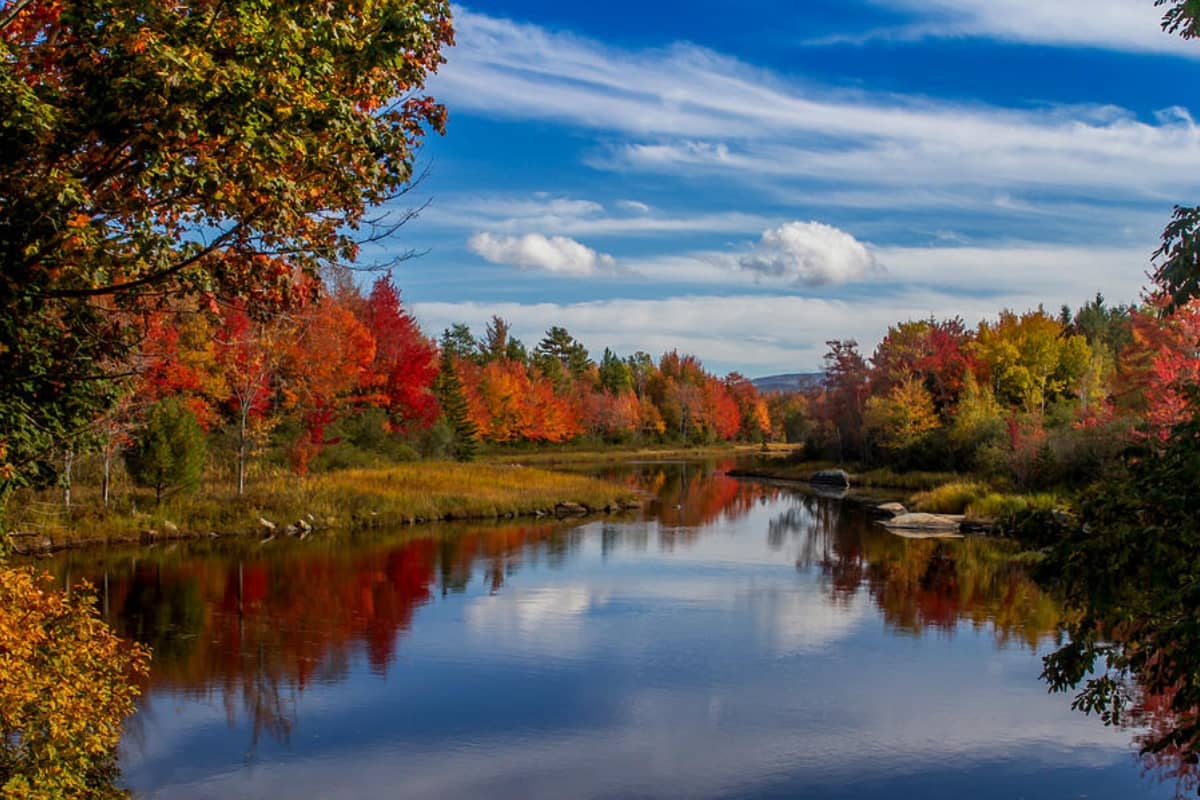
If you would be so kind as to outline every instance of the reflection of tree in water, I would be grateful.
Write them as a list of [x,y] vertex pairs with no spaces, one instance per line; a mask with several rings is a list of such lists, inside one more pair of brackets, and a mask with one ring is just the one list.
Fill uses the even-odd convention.
[[[103,601],[121,632],[156,647],[148,698],[156,691],[184,692],[203,698],[219,693],[233,722],[240,720],[252,730],[251,755],[262,735],[285,741],[294,729],[297,698],[312,682],[342,681],[359,658],[376,674],[386,674],[417,611],[438,596],[465,591],[478,579],[484,591],[499,592],[522,566],[544,562],[553,568],[569,560],[590,534],[575,523],[550,520],[534,524],[481,525],[424,529],[404,537],[358,538],[352,545],[334,536],[265,547],[251,541],[227,541],[171,551],[142,551],[137,562],[110,560]],[[780,487],[731,479],[716,466],[652,465],[639,467],[637,481],[656,493],[643,522],[599,523],[599,546],[605,555],[622,548],[645,550],[654,541],[662,550],[688,545],[706,524],[742,517],[757,505],[787,494],[796,500],[767,526],[771,548],[795,547],[798,566],[824,575],[835,602],[848,602],[865,588],[894,628],[915,633],[930,627],[949,628],[963,620],[993,625],[1002,637],[1019,634],[1028,641],[1053,629],[1057,612],[1016,568],[984,542],[940,543],[903,541],[876,527],[853,507],[815,497],[802,497]],[[79,569],[69,555],[60,567]]]
[[865,589],[883,613],[886,622],[896,630],[917,635],[931,628],[950,631],[965,621],[978,629],[990,625],[1001,642],[1016,638],[1033,649],[1041,638],[1056,633],[1062,614],[1054,601],[1038,589],[1023,567],[1012,561],[1013,548],[1006,542],[981,538],[958,540],[911,540],[892,535],[869,519],[861,509],[807,495],[769,523],[767,534],[769,546],[779,550],[791,541],[797,549],[797,568],[819,569],[828,581],[833,600],[843,602]]
[[1156,694],[1138,690],[1134,704],[1122,723],[1138,731],[1134,740],[1143,753],[1143,763],[1146,771],[1164,782],[1174,783],[1177,797],[1200,794],[1200,759],[1194,748],[1182,743],[1161,744],[1171,739],[1173,733],[1197,725],[1197,711],[1182,714],[1175,709],[1176,693],[1172,690]]
[[[336,540],[312,541],[271,551],[255,542],[231,542],[223,549],[198,546],[193,553],[154,551],[134,562],[113,561],[95,584],[104,586],[100,602],[120,634],[153,645],[152,675],[142,705],[149,705],[155,691],[180,692],[204,699],[219,693],[232,725],[241,720],[251,729],[250,756],[263,735],[285,742],[293,731],[297,694],[313,682],[343,680],[358,653],[374,672],[385,675],[395,658],[396,647],[418,609],[432,600],[439,586],[443,592],[465,592],[476,572],[482,573],[486,586],[496,592],[521,564],[540,560],[561,564],[581,543],[582,533],[553,520],[539,525],[481,526],[351,549]],[[65,572],[76,565],[66,561]]]
[[142,642],[151,648],[155,658],[182,659],[188,656],[204,627],[205,607],[196,583],[184,574],[168,573],[165,578],[160,564],[136,564],[131,578],[119,586],[119,597],[114,605],[109,575],[105,573],[102,581],[105,591],[100,601],[115,609],[114,627],[121,636]]

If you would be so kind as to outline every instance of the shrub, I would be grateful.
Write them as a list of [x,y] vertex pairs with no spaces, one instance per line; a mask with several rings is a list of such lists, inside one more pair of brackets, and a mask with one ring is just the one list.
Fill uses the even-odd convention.
[[111,784],[116,772],[114,756],[124,718],[132,713],[138,690],[135,681],[148,675],[149,654],[142,646],[125,644],[95,614],[95,598],[86,590],[68,596],[47,587],[48,576],[38,577],[31,568],[0,570],[0,796],[6,800],[75,797],[119,797],[124,795]]

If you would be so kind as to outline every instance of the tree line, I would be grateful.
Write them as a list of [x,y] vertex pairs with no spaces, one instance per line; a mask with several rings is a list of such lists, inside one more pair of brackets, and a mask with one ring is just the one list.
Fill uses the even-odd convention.
[[1157,290],[1140,305],[1108,305],[1100,294],[1074,311],[1065,306],[1055,315],[1041,308],[1018,313],[1007,309],[971,328],[959,318],[906,321],[891,327],[868,359],[851,339],[828,341],[823,384],[818,391],[800,400],[809,456],[884,464],[900,469],[952,470],[1008,479],[1017,485],[1082,485],[1102,474],[1128,444],[1146,438],[1164,442],[1188,413],[1188,387],[1200,378],[1195,342],[1200,341],[1200,302],[1171,306],[1168,294]]
[[439,343],[425,336],[403,304],[397,288],[388,276],[378,278],[365,293],[349,279],[329,283],[312,301],[283,313],[254,313],[242,303],[180,304],[127,321],[141,327],[142,346],[124,362],[111,390],[115,401],[83,427],[46,470],[57,470],[69,484],[71,467],[85,452],[97,454],[104,501],[109,499],[113,462],[120,455],[135,481],[161,492],[198,484],[209,446],[225,449],[234,467],[230,476],[240,494],[260,459],[303,475],[311,469],[355,465],[365,460],[407,460],[420,457],[470,459],[478,447],[582,440],[592,443],[762,441],[773,436],[768,402],[746,378],[736,373],[717,378],[696,357],[672,351],[656,360],[643,351],[622,359],[607,348],[598,363],[565,328],[554,326],[532,350],[510,335],[510,323],[496,316],[478,339],[461,323],[444,331]]

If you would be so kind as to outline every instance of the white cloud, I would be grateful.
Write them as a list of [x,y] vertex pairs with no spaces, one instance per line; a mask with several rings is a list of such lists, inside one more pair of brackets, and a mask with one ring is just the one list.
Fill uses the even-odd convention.
[[[1053,310],[1065,303],[1076,306],[1100,291],[1114,303],[1134,301],[1143,282],[1149,254],[1139,250],[1013,244],[1005,247],[878,248],[874,255],[886,270],[870,290],[850,299],[792,294],[689,294],[651,299],[618,298],[577,303],[465,302],[417,302],[414,311],[427,331],[435,331],[459,321],[480,329],[496,313],[513,323],[515,336],[534,342],[552,325],[563,325],[598,354],[606,346],[625,354],[641,349],[656,355],[672,348],[695,354],[716,371],[738,370],[753,375],[819,368],[828,338],[856,339],[865,353],[870,353],[891,324],[911,319],[962,316],[969,326],[1004,309],[1027,310],[1041,303]],[[709,280],[718,281],[721,267],[682,257],[671,260],[679,275],[706,268]],[[647,266],[635,264],[632,268],[646,274]]]
[[1089,0],[1086,4],[1061,0],[880,0],[872,1],[891,10],[909,10],[918,15],[918,21],[907,26],[878,30],[858,39],[879,37],[908,38],[974,36],[1026,43],[1087,47],[1127,51],[1168,53],[1195,58],[1200,57],[1200,49],[1193,43],[1163,32],[1160,26],[1163,10],[1148,0]]
[[615,213],[596,201],[537,193],[533,194],[507,193],[442,199],[421,214],[421,225],[508,233],[518,233],[534,229],[547,235],[582,236],[650,236],[673,233],[712,232],[746,233],[760,231],[771,222],[763,216],[737,211],[706,213],[673,214],[657,213],[648,205],[637,201],[621,200],[614,204],[621,213]]
[[[789,79],[692,45],[632,51],[461,10],[456,18],[460,44],[437,79],[436,92],[456,109],[501,117],[548,120],[624,136],[609,157],[593,157],[593,164],[633,169],[685,173],[720,170],[723,178],[740,182],[822,180],[824,190],[869,185],[924,191],[965,190],[991,198],[997,193],[1051,188],[1060,195],[1076,193],[1113,202],[1166,202],[1190,191],[1200,162],[1200,133],[1186,109],[1175,110],[1146,121],[1123,109],[1100,106],[1015,109],[902,96],[836,90]],[[1091,8],[1080,14],[1078,5],[1025,0],[996,3],[1008,11],[988,12],[985,0],[968,0],[967,9],[979,19],[1034,19],[1028,26],[1070,26],[1069,8],[1081,17],[1098,16]],[[1160,36],[1154,16],[1141,22],[1116,15],[1122,5],[1144,5],[1130,0],[1107,0],[1099,13],[1113,29],[1148,25],[1146,36]],[[1044,20],[1034,9],[1063,6]],[[936,0],[942,9],[959,2]]]
[[611,270],[616,264],[610,255],[600,253],[568,237],[531,233],[520,236],[495,235],[490,233],[478,233],[467,242],[471,250],[490,262],[568,275],[589,275],[601,270]]
[[764,232],[760,243],[748,254],[739,259],[740,266],[749,271],[771,277],[809,285],[840,283],[861,278],[878,268],[875,258],[866,246],[845,231],[823,223],[793,221]]

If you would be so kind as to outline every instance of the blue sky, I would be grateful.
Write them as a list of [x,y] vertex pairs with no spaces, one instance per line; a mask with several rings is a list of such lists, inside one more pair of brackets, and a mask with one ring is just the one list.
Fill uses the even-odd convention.
[[888,0],[787,3],[544,3],[511,1],[456,7],[457,44],[428,88],[451,111],[447,135],[430,141],[420,157],[429,174],[406,200],[430,204],[388,247],[429,251],[395,272],[405,297],[430,335],[459,320],[480,332],[492,314],[501,314],[530,345],[552,324],[563,324],[594,351],[692,351],[718,372],[736,369],[750,375],[817,369],[829,338],[856,338],[868,352],[894,321],[959,314],[971,324],[1003,308],[1076,306],[1100,291],[1117,303],[1137,299],[1159,234],[1174,203],[1194,201],[1200,154],[1194,87],[1200,85],[1200,45],[1161,33],[1152,0]]

